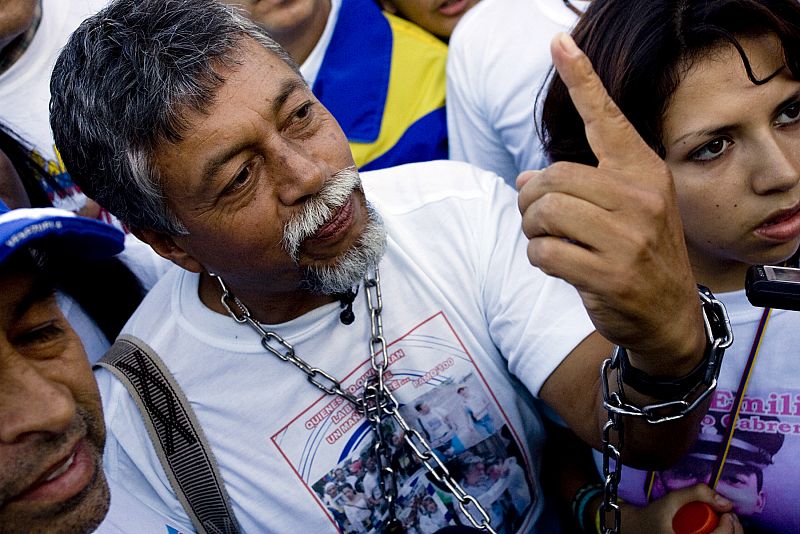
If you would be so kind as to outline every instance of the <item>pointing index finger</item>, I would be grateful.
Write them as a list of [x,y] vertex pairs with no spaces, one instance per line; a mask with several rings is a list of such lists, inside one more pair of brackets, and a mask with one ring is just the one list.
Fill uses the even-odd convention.
[[574,104],[584,123],[588,142],[602,167],[610,166],[616,168],[647,165],[646,160],[656,155],[642,139],[609,95],[587,56],[579,49],[572,38],[564,33],[559,33],[551,42],[551,52],[554,65],[567,88]]

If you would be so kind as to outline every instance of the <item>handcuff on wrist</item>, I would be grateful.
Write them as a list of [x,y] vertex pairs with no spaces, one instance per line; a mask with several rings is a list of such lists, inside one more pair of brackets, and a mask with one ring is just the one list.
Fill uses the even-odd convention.
[[[605,407],[620,414],[644,418],[651,423],[665,422],[679,418],[695,409],[716,387],[724,353],[734,340],[728,316],[723,304],[717,300],[708,288],[698,285],[698,294],[700,298],[707,343],[703,359],[692,371],[681,377],[670,377],[650,375],[632,366],[625,348],[616,346],[612,357],[603,363],[602,379]],[[664,401],[639,407],[631,405],[627,400],[624,390],[626,385],[640,393]],[[609,386],[609,372],[618,368],[617,378],[618,388],[616,392],[612,392]]]
[[[602,443],[604,488],[603,499],[598,516],[598,526],[602,534],[620,534],[621,515],[618,500],[618,489],[621,476],[621,461],[624,431],[624,416],[642,418],[649,424],[659,424],[683,418],[693,411],[715,390],[725,350],[733,343],[733,335],[728,316],[723,304],[715,298],[708,288],[698,285],[698,289],[707,342],[703,359],[698,366],[685,376],[677,378],[652,376],[631,366],[624,348],[616,347],[611,357],[604,361],[601,368],[601,382],[603,393],[603,403],[610,417],[603,428]],[[630,403],[625,394],[626,384],[642,394],[657,398],[660,402],[637,406]],[[612,370],[619,370],[616,374],[617,389],[613,392],[609,384],[609,378]],[[608,514],[612,514],[611,525],[608,525]],[[612,433],[617,435],[616,445],[612,439]]]

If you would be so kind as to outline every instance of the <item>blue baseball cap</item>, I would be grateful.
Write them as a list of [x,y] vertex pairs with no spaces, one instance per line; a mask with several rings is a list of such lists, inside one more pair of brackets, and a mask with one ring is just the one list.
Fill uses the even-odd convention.
[[69,211],[56,208],[22,208],[10,210],[4,202],[0,199],[0,264],[4,263],[12,254],[21,249],[32,245],[46,251],[61,254],[65,257],[72,257],[91,260],[108,258],[117,254],[123,250],[125,237],[123,232],[104,222],[79,216]]

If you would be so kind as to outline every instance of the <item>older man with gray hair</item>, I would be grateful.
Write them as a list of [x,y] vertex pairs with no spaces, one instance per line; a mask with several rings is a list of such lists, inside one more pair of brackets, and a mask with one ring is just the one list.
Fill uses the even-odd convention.
[[[598,368],[615,343],[626,347],[621,356],[638,379],[625,400],[651,402],[650,384],[674,383],[669,396],[687,396],[720,354],[709,352],[668,174],[649,154],[626,154],[628,162],[644,159],[657,202],[631,202],[620,215],[573,213],[574,224],[564,224],[551,201],[567,188],[556,181],[526,184],[519,199],[499,178],[465,164],[448,162],[417,164],[357,175],[343,130],[314,96],[282,49],[246,18],[213,0],[118,0],[82,24],[62,52],[52,82],[51,120],[62,155],[82,188],[125,222],[135,234],[177,265],[159,281],[123,330],[137,357],[96,373],[109,425],[105,467],[112,486],[124,486],[149,508],[187,531],[332,532],[340,529],[317,493],[337,466],[359,466],[373,452],[379,462],[385,505],[372,511],[373,528],[391,533],[402,526],[398,518],[414,503],[403,499],[412,491],[449,491],[458,507],[488,532],[543,530],[546,519],[538,476],[543,433],[532,394],[547,402],[583,438],[597,446],[607,415],[599,393]],[[444,397],[445,389],[470,377],[499,415],[490,436],[474,433],[464,444],[466,456],[488,448],[501,462],[513,454],[526,471],[530,505],[514,524],[488,524],[489,513],[457,484],[459,457],[442,460],[402,408]],[[170,470],[169,453],[194,444],[207,437],[204,458],[216,458],[225,518],[200,518],[181,496],[181,483]],[[624,453],[629,461],[658,465],[679,456],[695,433],[701,409],[676,422],[658,426],[628,421]],[[156,433],[167,427],[166,455],[156,451],[122,376],[144,391],[142,408],[155,414]],[[201,432],[185,434],[179,409],[149,396],[180,388]],[[399,432],[418,469],[404,474],[392,469],[389,436]],[[161,356],[163,380],[140,366],[145,351]],[[561,68],[592,82],[578,55],[564,58]],[[644,149],[624,138],[605,153]],[[581,83],[575,95],[594,105],[599,97]],[[618,123],[602,115],[590,121],[593,128],[614,128]],[[597,181],[620,179],[613,167]],[[528,258],[557,278],[530,266]]]

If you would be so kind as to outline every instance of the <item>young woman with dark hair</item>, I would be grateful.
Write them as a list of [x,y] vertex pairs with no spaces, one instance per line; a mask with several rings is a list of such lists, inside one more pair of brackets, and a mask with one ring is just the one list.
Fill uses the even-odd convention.
[[[795,503],[800,489],[800,335],[800,313],[751,307],[744,294],[745,273],[750,265],[791,263],[800,245],[800,4],[795,0],[593,0],[572,34],[577,44],[587,54],[609,94],[648,145],[665,161],[672,175],[695,279],[710,288],[729,310],[736,342],[726,353],[718,385],[696,447],[672,469],[656,473],[623,469],[620,495],[629,505],[644,506],[670,494],[672,502],[698,482],[707,484],[729,500],[747,532],[800,532],[800,512]],[[585,127],[562,80],[556,74],[547,90],[540,117],[544,144],[551,160],[598,164],[586,138]],[[670,532],[656,504],[632,514],[625,531]],[[783,435],[779,454],[769,446],[776,434]]]

